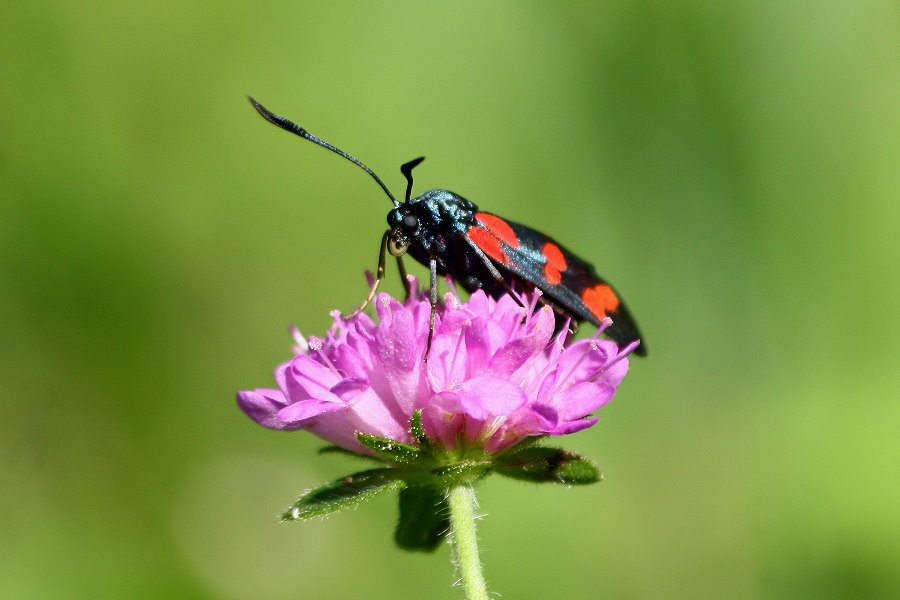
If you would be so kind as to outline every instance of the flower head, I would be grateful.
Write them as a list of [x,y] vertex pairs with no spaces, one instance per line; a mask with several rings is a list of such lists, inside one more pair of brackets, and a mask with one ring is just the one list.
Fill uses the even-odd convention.
[[530,436],[569,434],[591,426],[599,419],[590,415],[613,397],[628,368],[627,356],[637,343],[620,350],[615,343],[595,337],[567,344],[567,330],[555,334],[555,315],[550,307],[539,303],[539,292],[521,295],[525,308],[508,295],[496,300],[477,290],[465,303],[449,292],[437,311],[430,353],[424,361],[429,331],[430,304],[412,280],[413,294],[403,302],[381,293],[375,299],[378,322],[361,313],[346,320],[334,312],[334,323],[325,338],[298,339],[297,355],[274,370],[278,388],[238,392],[238,403],[247,415],[268,428],[287,430],[305,429],[339,446],[360,453],[373,453],[358,441],[358,432],[414,444],[409,428],[414,412],[421,411],[421,425],[431,444],[453,452],[479,448],[488,454],[510,447]]

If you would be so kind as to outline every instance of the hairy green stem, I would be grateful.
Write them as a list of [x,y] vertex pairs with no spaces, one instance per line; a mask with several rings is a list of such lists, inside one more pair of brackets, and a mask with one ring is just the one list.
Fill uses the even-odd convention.
[[474,489],[471,485],[458,485],[451,488],[448,492],[448,501],[450,509],[450,516],[454,557],[461,579],[467,600],[489,600],[485,579],[482,573],[482,566],[479,557],[475,521],[475,507],[476,503]]

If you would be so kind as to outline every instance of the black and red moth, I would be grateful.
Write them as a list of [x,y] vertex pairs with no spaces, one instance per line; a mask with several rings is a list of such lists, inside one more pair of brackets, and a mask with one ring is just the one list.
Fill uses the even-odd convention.
[[[313,135],[295,123],[270,111],[250,96],[251,105],[270,123],[332,151],[357,165],[373,177],[394,204],[387,217],[389,228],[382,237],[376,276],[368,296],[357,312],[371,301],[384,274],[385,249],[396,258],[406,286],[406,279],[401,257],[406,253],[429,268],[433,331],[438,275],[448,275],[470,292],[480,289],[495,298],[511,292],[513,284],[538,288],[542,293],[542,300],[553,307],[562,321],[567,317],[599,326],[604,318],[609,317],[613,323],[603,332],[622,346],[641,338],[636,323],[615,290],[596,274],[592,266],[543,233],[478,209],[476,205],[455,193],[445,190],[431,190],[411,199],[412,169],[425,158],[421,157],[400,166],[407,181],[405,202],[398,202],[377,175],[357,159]],[[642,342],[633,352],[646,356],[646,345]]]

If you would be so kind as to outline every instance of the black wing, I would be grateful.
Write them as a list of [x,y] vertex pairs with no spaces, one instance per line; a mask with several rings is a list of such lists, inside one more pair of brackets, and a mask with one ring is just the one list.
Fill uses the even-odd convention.
[[[592,265],[584,261],[548,236],[523,225],[511,222],[490,213],[479,212],[475,214],[476,224],[466,231],[466,241],[481,250],[499,270],[513,274],[519,279],[541,290],[545,297],[560,310],[579,321],[588,321],[598,326],[607,315],[614,323],[604,332],[622,346],[641,338],[637,325],[618,293],[604,280],[597,275]],[[646,346],[643,342],[634,352],[642,356],[646,355]]]

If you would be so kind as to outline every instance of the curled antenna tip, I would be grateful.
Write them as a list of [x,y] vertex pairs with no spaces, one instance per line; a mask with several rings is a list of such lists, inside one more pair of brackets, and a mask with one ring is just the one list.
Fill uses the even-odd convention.
[[405,197],[405,202],[409,202],[411,195],[412,187],[413,183],[412,170],[426,158],[422,156],[402,164],[400,169],[407,181],[407,185]]
[[[264,119],[280,128],[314,143],[335,153],[355,164],[369,174],[382,189],[395,206],[399,206],[398,202],[377,175],[370,169],[357,159],[327,142],[318,138],[310,133],[302,127],[286,118],[275,114],[267,109],[252,97],[248,95],[247,97],[249,101],[257,111]],[[422,160],[417,158],[416,164]]]
[[281,126],[275,118],[276,115],[266,108],[253,97],[248,95],[247,97],[251,104],[261,116],[271,123]]
[[426,159],[422,156],[415,159],[409,161],[405,163],[401,166],[401,172],[409,172],[423,161]]

